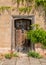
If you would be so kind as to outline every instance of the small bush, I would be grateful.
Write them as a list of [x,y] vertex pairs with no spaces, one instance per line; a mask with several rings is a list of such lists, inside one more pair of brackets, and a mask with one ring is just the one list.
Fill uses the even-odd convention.
[[13,53],[13,57],[18,57],[18,54],[17,53]]
[[12,55],[10,54],[5,54],[5,58],[7,59],[11,59]]
[[42,58],[42,56],[38,53],[34,51],[30,51],[29,53],[28,51],[28,55],[29,57],[38,58]]
[[38,27],[38,24],[34,24],[35,29],[33,29],[27,32],[27,39],[29,39],[32,43],[36,44],[34,43],[40,43],[45,46],[46,46],[46,30],[43,29]]
[[42,49],[46,49],[46,46],[42,45],[41,47]]
[[11,59],[13,57],[18,57],[18,54],[16,53],[8,53],[10,54],[5,54],[5,58],[7,59]]

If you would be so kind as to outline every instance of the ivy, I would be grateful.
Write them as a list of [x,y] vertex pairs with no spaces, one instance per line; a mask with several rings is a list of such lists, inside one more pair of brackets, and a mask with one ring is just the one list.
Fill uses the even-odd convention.
[[24,0],[21,0],[23,5],[24,1]]
[[41,4],[42,6],[46,12],[46,0],[35,0],[36,8],[38,5],[38,8]]
[[[45,17],[46,15],[46,0],[17,0],[12,0],[12,2],[15,1],[13,2],[17,3],[17,7],[19,11],[19,12],[23,12],[26,13],[27,11],[28,15],[33,7],[31,6],[34,4],[32,4],[34,1],[35,5],[33,5],[37,7],[38,8],[41,4],[42,6],[43,7],[45,12]],[[15,10],[13,6],[13,8],[9,6],[0,6],[0,11],[8,10],[12,9]],[[20,1],[22,3],[23,7],[19,7]],[[26,4],[24,7],[24,1],[25,1],[25,5]]]
[[26,12],[27,11],[27,7],[20,7],[19,10],[21,12]]
[[[46,0],[35,0],[35,4],[38,9],[39,6],[42,6],[45,12],[45,22],[46,22]],[[45,24],[46,24],[46,23]]]
[[20,7],[19,9],[20,13],[24,12],[24,13],[28,12],[26,13],[30,13],[30,12],[32,8],[33,7]]
[[12,8],[9,6],[0,6],[0,11],[3,12],[5,10],[10,10]]
[[19,7],[20,1],[22,0],[17,0],[17,7]]
[[33,7],[28,7],[27,12],[29,14],[32,8]]
[[[45,9],[46,7],[46,0],[25,0],[27,4],[28,2],[30,4],[34,1],[35,1],[35,5],[38,6],[42,5]],[[24,3],[24,0],[14,0],[12,1],[16,1],[19,6],[20,2]]]

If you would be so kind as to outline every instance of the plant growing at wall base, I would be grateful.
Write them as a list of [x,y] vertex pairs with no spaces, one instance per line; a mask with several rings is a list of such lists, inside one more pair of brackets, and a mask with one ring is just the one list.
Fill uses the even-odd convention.
[[13,57],[18,57],[18,54],[17,53],[13,53]]
[[35,28],[34,26],[34,30],[31,30],[27,32],[27,38],[35,44],[35,43],[39,43],[39,41],[42,45],[46,46],[46,31],[41,28]]
[[16,53],[8,53],[4,55],[6,59],[11,59],[13,57],[18,57],[18,54]]
[[28,57],[38,58],[39,59],[43,57],[38,53],[34,51],[29,51],[27,55],[28,55]]
[[5,58],[7,59],[11,59],[12,58],[12,54],[5,54]]

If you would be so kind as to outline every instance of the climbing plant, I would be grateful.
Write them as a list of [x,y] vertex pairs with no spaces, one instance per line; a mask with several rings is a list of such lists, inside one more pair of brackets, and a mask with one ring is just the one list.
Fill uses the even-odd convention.
[[29,7],[20,7],[19,9],[20,13],[24,12],[25,14],[27,12],[29,14],[31,10],[32,7],[31,6]]
[[[35,0],[36,5],[35,3],[36,7],[39,7],[41,5],[43,8],[45,12],[45,18],[46,16],[46,0]],[[46,22],[46,17],[45,20]]]
[[[29,14],[32,8],[32,4],[30,4],[34,1],[32,0],[11,0],[17,3],[17,8],[21,14],[22,12],[26,13],[27,12]],[[20,1],[24,7],[19,7]],[[25,3],[26,6],[24,6],[24,1]]]
[[[18,8],[21,1],[23,5],[24,1],[27,3],[25,3],[27,7],[28,9],[28,7],[33,5],[30,4],[33,4],[31,3],[35,1],[35,5],[34,6],[39,7],[41,4],[44,9],[46,13],[46,0],[12,0],[14,1],[18,2],[17,3]],[[23,8],[25,11],[26,7]]]
[[11,7],[9,6],[0,6],[0,12],[2,12],[6,10],[11,10]]
[[[17,3],[17,7],[20,13],[24,12],[25,14],[27,12],[29,14],[33,7],[32,5],[34,5],[32,3],[34,2],[35,3],[34,8],[36,5],[37,9],[41,4],[42,6],[43,7],[45,12],[45,17],[46,15],[46,0],[11,0],[13,1],[11,2],[15,1],[13,2]],[[12,11],[14,8],[15,7],[5,6],[0,6],[0,11],[9,10],[11,9]],[[24,6],[20,7],[19,7],[20,1],[22,4]],[[23,4],[25,2],[26,5]]]
[[46,5],[46,0],[35,0],[36,5],[38,6],[42,5],[45,9]]
[[22,0],[17,0],[17,7],[19,7],[20,1]]
[[22,12],[26,13],[27,9],[27,7],[21,7],[19,8],[20,14]]
[[35,0],[36,6],[37,6],[39,7],[41,4],[46,12],[46,0]]
[[24,0],[20,0],[22,1],[22,6],[24,4]]

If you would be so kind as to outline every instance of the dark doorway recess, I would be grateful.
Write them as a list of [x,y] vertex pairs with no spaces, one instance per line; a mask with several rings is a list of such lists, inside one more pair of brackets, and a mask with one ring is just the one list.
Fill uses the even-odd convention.
[[28,52],[30,50],[34,49],[34,44],[33,46],[32,41],[30,44],[30,40],[27,39],[27,34],[26,36],[27,31],[31,30],[29,29],[33,29],[35,28],[30,28],[30,25],[34,24],[34,15],[26,16],[28,15],[20,16],[22,15],[19,15],[15,16],[11,16],[13,17],[12,20],[11,33],[11,50],[15,49],[13,50],[20,52]]
[[31,30],[30,24],[31,26],[31,23],[32,25],[31,20],[27,19],[16,19],[15,21],[14,19],[14,23],[15,33],[15,48],[19,53],[19,51],[22,52],[26,52],[30,50],[31,46],[30,40],[27,39],[27,33],[26,35],[27,31]]

